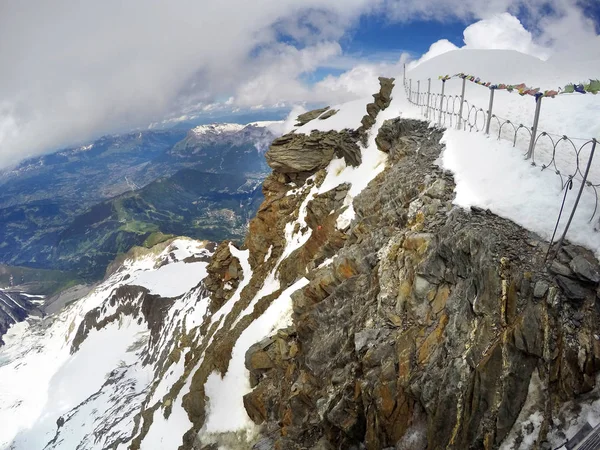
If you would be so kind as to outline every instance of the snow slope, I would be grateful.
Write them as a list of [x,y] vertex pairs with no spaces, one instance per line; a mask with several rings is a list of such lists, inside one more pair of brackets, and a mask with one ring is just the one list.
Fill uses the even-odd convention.
[[[126,449],[134,439],[141,449],[177,449],[196,418],[184,407],[191,396],[202,394],[205,419],[197,437],[202,442],[226,442],[225,437],[235,435],[244,446],[258,429],[247,417],[242,398],[250,389],[244,361],[247,348],[291,322],[292,294],[309,282],[302,277],[283,287],[278,270],[283,261],[308,242],[313,230],[306,224],[310,200],[345,183],[352,185],[343,203],[347,208],[337,221],[338,228],[345,229],[355,216],[351,201],[387,166],[387,155],[379,151],[374,140],[385,120],[397,117],[422,118],[420,109],[407,102],[399,75],[390,106],[379,114],[363,145],[359,144],[363,162],[357,167],[346,166],[344,159],[334,158],[326,169],[326,177],[290,191],[300,199],[297,214],[291,214],[284,231],[286,241],[273,258],[274,243],[266,242],[267,256],[260,260],[270,268],[260,278],[250,265],[250,252],[229,245],[230,254],[238,260],[242,277],[231,297],[217,308],[210,308],[208,295],[203,285],[209,252],[203,243],[178,238],[162,250],[128,260],[92,293],[46,320],[28,321],[12,327],[6,337],[6,345],[0,351],[0,449],[70,448],[91,449],[111,448]],[[548,238],[553,229],[562,194],[559,177],[523,161],[523,151],[479,133],[447,130],[443,137],[446,147],[439,163],[455,174],[458,207],[481,206],[506,217]],[[536,82],[534,76],[545,77],[547,64],[513,52],[488,53],[461,51],[435,58],[414,69],[409,76],[431,77],[455,71],[472,72],[483,78],[497,76],[500,82]],[[339,112],[326,120],[316,119],[294,130],[297,134],[358,127],[370,97],[334,107]],[[585,195],[568,237],[600,253],[600,240],[586,217],[593,205]],[[210,354],[218,337],[233,335],[239,323],[249,323],[232,345],[232,354],[226,369],[216,370]],[[498,113],[525,117],[533,99],[508,93],[498,101]],[[576,104],[568,113],[591,115],[600,98],[590,97],[582,100],[568,95]],[[559,120],[548,113],[547,119],[552,126],[581,126],[590,134],[598,119],[588,116],[585,128],[577,119]],[[249,322],[261,298],[280,291],[261,316]],[[487,89],[472,84],[468,90],[486,106]],[[243,291],[256,286],[256,294],[240,307]],[[199,392],[198,378],[207,377]],[[544,99],[544,105],[563,99]],[[214,127],[200,132],[216,132]]]
[[[498,130],[493,120],[489,138],[482,133],[447,130],[443,138],[446,147],[440,163],[455,174],[457,198],[456,203],[462,207],[480,206],[510,219],[548,239],[552,236],[565,192],[563,186],[569,174],[576,174],[577,156],[570,144],[562,143],[557,146],[554,160],[557,165],[542,171],[542,165],[551,162],[553,153],[547,137],[541,138],[535,152],[535,167],[524,158],[530,141],[526,132],[521,133],[515,148],[512,144],[512,134],[502,133],[502,140],[497,140]],[[576,62],[562,66],[555,60],[545,62],[531,56],[508,50],[459,50],[444,54],[421,64],[406,74],[407,79],[412,79],[412,88],[416,90],[416,80],[421,80],[421,91],[427,88],[427,79],[431,77],[432,93],[441,91],[440,75],[464,72],[494,83],[517,84],[522,82],[542,89],[555,89],[568,83],[597,78],[600,73],[600,60],[590,60],[579,66]],[[542,100],[539,129],[553,134],[555,141],[564,135],[570,136],[578,147],[592,138],[600,138],[600,97],[589,94],[566,94]],[[584,191],[567,237],[572,242],[588,247],[600,258],[600,236],[597,231],[600,209],[596,210],[597,194],[594,189],[587,187]],[[536,102],[532,96],[496,90],[493,108],[494,114],[531,127]],[[486,110],[489,102],[489,89],[467,81],[465,87],[465,98],[471,104]],[[568,191],[564,211],[557,234],[562,234],[581,184],[579,172],[572,189]],[[402,101],[396,102],[396,114],[405,117],[423,119],[421,109],[409,103],[402,91]],[[600,147],[587,178],[595,184],[600,182]],[[446,80],[445,94],[460,95],[462,79]],[[581,151],[579,161],[581,172],[587,162],[591,148],[589,144]],[[431,125],[437,124],[437,115]]]
[[[155,376],[155,367],[144,362],[148,354],[159,350],[160,346],[150,346],[151,336],[149,325],[141,312],[141,301],[146,289],[155,293],[178,297],[170,308],[173,314],[184,311],[189,314],[201,305],[191,293],[205,276],[206,262],[182,263],[188,257],[205,258],[210,255],[203,242],[178,238],[160,253],[126,261],[121,268],[90,294],[56,315],[42,320],[28,320],[12,327],[6,335],[6,345],[0,352],[0,448],[28,449],[57,448],[103,448],[110,443],[129,438],[133,430],[133,417],[138,413]],[[90,328],[75,352],[73,344],[89,312],[95,310],[98,315],[98,323],[104,318],[107,322],[103,327]],[[133,287],[130,295],[119,294],[118,288]],[[132,305],[132,311],[118,311],[121,305]],[[173,315],[167,325],[178,326]],[[65,422],[56,432],[58,419]],[[159,298],[153,301],[160,302],[168,300]]]

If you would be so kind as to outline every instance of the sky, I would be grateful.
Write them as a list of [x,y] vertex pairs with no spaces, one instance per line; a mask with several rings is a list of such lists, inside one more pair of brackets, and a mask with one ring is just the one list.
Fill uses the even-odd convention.
[[545,59],[600,52],[600,6],[597,0],[332,0],[222,0],[218,2],[206,0],[110,0],[82,2],[74,0],[0,1],[0,169],[10,167],[24,159],[65,147],[86,143],[98,137],[204,114],[289,109],[295,105],[336,104],[374,93],[379,75],[399,75],[405,62],[412,66],[436,55],[460,48],[511,48]]

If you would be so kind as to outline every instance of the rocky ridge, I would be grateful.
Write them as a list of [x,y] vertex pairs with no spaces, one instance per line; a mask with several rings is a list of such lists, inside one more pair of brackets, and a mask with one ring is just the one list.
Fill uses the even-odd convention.
[[[286,449],[485,449],[552,448],[563,441],[577,410],[600,398],[595,381],[600,367],[599,299],[600,266],[589,250],[566,244],[553,261],[546,261],[547,245],[540,237],[488,211],[475,208],[468,211],[454,206],[454,178],[437,166],[442,131],[419,121],[379,117],[392,101],[393,80],[381,79],[381,90],[366,115],[375,119],[369,131],[351,130],[290,134],[274,142],[266,156],[273,170],[263,184],[264,201],[251,223],[242,250],[227,241],[215,246],[182,240],[164,242],[151,249],[135,249],[109,270],[106,280],[95,292],[57,316],[30,328],[28,333],[44,336],[39,351],[57,335],[65,361],[93,360],[95,341],[124,346],[122,360],[94,368],[102,381],[68,409],[31,429],[45,429],[42,447],[60,448],[74,436],[82,436],[77,444],[80,449],[113,448],[145,449],[168,448],[211,450],[222,448]],[[15,448],[31,448],[27,429]],[[185,277],[192,277],[195,285],[182,288]],[[358,195],[354,185],[362,181],[365,187]],[[347,169],[354,177],[338,178]],[[311,120],[324,120],[322,110]],[[242,394],[232,400],[231,391]],[[216,420],[220,412],[227,420]]]
[[[546,265],[547,245],[543,240],[513,223],[481,209],[466,211],[453,206],[454,179],[434,164],[442,151],[441,132],[417,121],[394,119],[380,127],[376,140],[379,150],[388,155],[388,166],[352,202],[356,217],[349,226],[339,226],[338,219],[347,207],[348,183],[322,193],[318,190],[328,175],[325,168],[334,157],[347,159],[343,145],[360,136],[348,131],[286,136],[275,142],[265,157],[274,170],[263,184],[265,201],[251,223],[245,245],[251,270],[249,280],[228,243],[222,244],[208,268],[212,310],[216,311],[234,295],[224,287],[234,279],[237,287],[243,287],[234,308],[247,310],[254,303],[251,317],[256,318],[285,291],[305,277],[308,285],[292,294],[294,323],[252,346],[244,358],[253,390],[243,398],[247,415],[262,429],[263,438],[255,444],[255,449],[440,448],[517,448],[524,442],[532,442],[532,448],[549,448],[567,426],[558,412],[564,403],[594,390],[600,350],[594,323],[598,323],[598,262],[587,250],[567,244],[549,270]],[[205,386],[211,370],[227,373],[233,344],[248,324],[225,318],[195,373],[189,395],[184,396],[184,406],[194,425],[182,448],[217,448],[223,437],[202,435],[198,444],[194,437],[206,424]],[[264,292],[269,275],[278,278],[278,287]],[[290,252],[289,239],[298,233],[302,243]]]
[[[294,294],[294,326],[281,331],[251,348],[245,359],[255,389],[244,398],[245,409],[256,424],[262,424],[265,437],[256,448],[369,448],[518,448],[524,442],[532,443],[523,448],[550,448],[550,442],[560,441],[568,424],[560,406],[594,390],[600,361],[600,342],[597,334],[600,268],[592,253],[582,248],[567,244],[550,266],[546,266],[547,243],[526,230],[485,210],[466,211],[453,207],[453,178],[434,164],[441,151],[441,131],[428,129],[425,123],[397,119],[385,123],[376,139],[380,149],[390,154],[390,165],[353,202],[356,218],[348,230],[337,230],[330,221],[342,205],[335,205],[335,193],[312,202],[328,202],[325,209],[308,203],[312,239],[298,252],[293,264],[281,264],[279,276],[288,283],[304,275],[310,280],[308,286]],[[265,186],[269,211],[286,198],[286,179],[294,175],[279,173],[276,167]],[[260,250],[251,246],[266,230],[253,227],[247,241],[252,254]],[[530,418],[541,413],[540,424]]]

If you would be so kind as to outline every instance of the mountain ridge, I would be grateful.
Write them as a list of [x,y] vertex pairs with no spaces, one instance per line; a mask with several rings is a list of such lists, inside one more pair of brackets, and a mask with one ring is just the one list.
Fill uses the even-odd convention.
[[[151,249],[135,250],[112,267],[98,290],[48,320],[46,340],[35,323],[18,324],[7,336],[7,362],[0,366],[0,380],[36,372],[35,354],[22,358],[13,357],[40,345],[39,354],[54,357],[47,381],[40,382],[42,402],[22,386],[0,402],[0,441],[25,449],[35,444],[56,448],[206,449],[227,448],[332,450],[336,448],[399,449],[432,448],[550,448],[563,442],[586,417],[576,412],[597,409],[600,348],[594,335],[599,320],[600,266],[590,250],[567,243],[548,267],[545,262],[549,244],[538,235],[481,207],[466,209],[455,206],[457,178],[439,166],[445,130],[429,127],[429,123],[396,116],[403,88],[393,86],[394,80],[382,78],[380,91],[359,110],[343,111],[317,123],[321,129],[332,123],[332,130],[310,132],[311,122],[274,142],[265,156],[274,170],[263,182],[264,201],[253,218],[243,247],[227,241],[212,245],[187,239],[166,241]],[[88,374],[74,391],[66,389],[69,379]],[[339,117],[350,117],[357,127],[343,127]],[[21,407],[22,417],[1,405]]]
[[[247,186],[238,192],[247,194],[240,202],[250,201],[250,208],[256,208],[256,202],[252,203],[256,183],[266,175],[266,166],[258,148],[275,138],[266,128],[250,125],[246,126],[226,124],[221,126],[230,131],[211,133],[210,137],[180,130],[139,132],[117,137],[105,137],[92,144],[23,162],[22,168],[35,167],[19,176],[9,173],[2,176],[3,193],[0,197],[0,234],[4,238],[0,246],[0,261],[13,266],[28,266],[46,269],[77,270],[85,277],[97,277],[103,272],[102,268],[119,253],[136,244],[140,245],[150,232],[158,231],[159,225],[150,220],[148,227],[135,220],[119,235],[97,235],[97,252],[103,255],[98,261],[94,261],[94,255],[77,254],[78,245],[66,244],[66,240],[72,243],[74,236],[68,236],[68,231],[112,203],[120,211],[110,210],[118,216],[117,223],[132,214],[120,212],[123,199],[139,196],[153,199],[147,206],[158,201],[155,180],[168,180],[170,176],[171,197],[185,170],[195,170],[197,175],[211,178],[215,182],[220,182],[214,174],[222,173],[221,178],[235,180],[245,173]],[[170,222],[183,224],[187,201],[190,207],[199,209],[202,202],[212,202],[213,206],[219,202],[218,192],[213,194],[213,199],[191,199],[192,190],[181,187],[187,199],[179,206],[166,200],[161,203],[168,208],[163,213],[167,215],[180,211]],[[180,228],[178,233],[212,239],[241,238],[241,225],[253,211],[249,211],[233,221],[231,232],[208,232],[204,237],[192,226]],[[220,209],[232,211],[234,216],[244,208],[234,207],[232,202],[223,198],[229,205]],[[74,258],[85,258],[85,266],[68,262]],[[93,221],[88,223],[100,231],[100,224]],[[235,181],[238,185],[228,188],[233,191],[245,183]],[[163,224],[168,223],[155,214],[153,218]],[[66,246],[76,252],[71,255],[65,254]],[[89,240],[87,247],[92,248],[95,244]],[[198,187],[203,184],[203,180],[197,180]],[[82,236],[82,245],[86,239]]]

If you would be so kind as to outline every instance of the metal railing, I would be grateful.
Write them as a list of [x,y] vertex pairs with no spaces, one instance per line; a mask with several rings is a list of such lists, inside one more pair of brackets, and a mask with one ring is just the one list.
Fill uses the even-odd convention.
[[[561,187],[565,192],[556,226],[551,241],[551,247],[556,236],[568,192],[572,189],[574,179],[581,184],[567,223],[556,247],[555,256],[559,251],[566,236],[578,206],[581,196],[586,188],[594,195],[595,203],[594,209],[589,219],[590,224],[599,212],[600,171],[592,177],[589,172],[593,165],[597,139],[593,138],[586,139],[574,138],[538,130],[539,121],[543,96],[535,96],[536,105],[532,125],[528,126],[497,115],[493,113],[495,86],[481,88],[489,89],[489,101],[487,109],[476,106],[465,98],[466,77],[462,77],[461,95],[447,95],[445,91],[447,79],[441,77],[441,92],[431,92],[431,78],[427,79],[427,91],[421,91],[421,80],[416,81],[416,90],[413,90],[413,80],[404,77],[404,86],[409,102],[419,107],[422,116],[438,126],[446,128],[450,127],[469,132],[480,132],[511,142],[513,147],[527,149],[523,156],[534,166],[539,166],[543,170],[550,169],[560,177]],[[570,160],[563,166],[559,161]],[[595,230],[600,230],[600,220]]]

